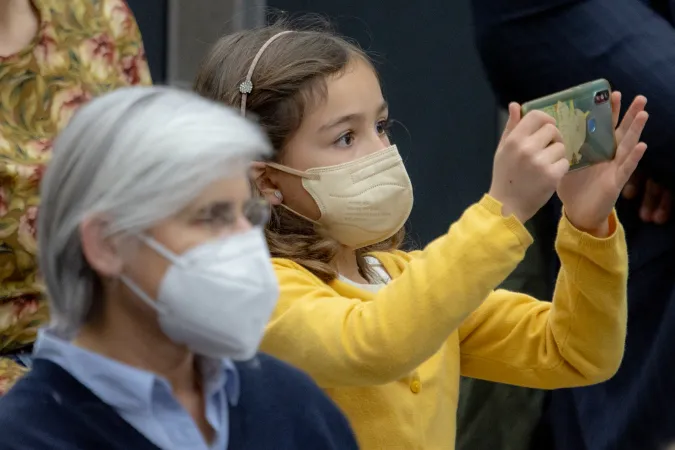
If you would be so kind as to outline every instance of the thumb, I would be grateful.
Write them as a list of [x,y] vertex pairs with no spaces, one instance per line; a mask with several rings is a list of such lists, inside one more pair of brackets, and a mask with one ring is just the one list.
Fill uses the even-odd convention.
[[507,122],[499,143],[499,147],[501,147],[504,141],[513,130],[517,126],[521,119],[521,108],[519,104],[515,102],[511,102],[508,107],[508,114],[509,114]]

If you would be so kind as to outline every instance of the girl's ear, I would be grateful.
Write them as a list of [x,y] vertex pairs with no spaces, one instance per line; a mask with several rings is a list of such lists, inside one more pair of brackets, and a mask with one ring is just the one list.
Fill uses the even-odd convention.
[[272,205],[277,205],[281,204],[283,200],[283,196],[277,185],[272,180],[270,177],[270,173],[271,169],[263,162],[253,162],[251,168],[252,178],[257,188],[268,202]]

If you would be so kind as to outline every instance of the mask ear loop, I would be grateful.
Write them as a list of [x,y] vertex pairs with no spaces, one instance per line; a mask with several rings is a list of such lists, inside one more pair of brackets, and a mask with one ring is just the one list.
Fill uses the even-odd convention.
[[267,166],[289,174],[297,176],[301,178],[313,180],[320,180],[320,174],[309,173],[288,167],[272,162],[268,162],[264,164],[268,165]]
[[259,50],[255,56],[248,71],[246,78],[239,86],[239,90],[242,95],[241,100],[241,110],[240,108],[241,115],[245,117],[246,113],[246,104],[248,95],[253,91],[252,76],[258,62],[263,53],[271,43],[281,36],[292,32],[294,31],[289,30],[277,33],[267,40]]

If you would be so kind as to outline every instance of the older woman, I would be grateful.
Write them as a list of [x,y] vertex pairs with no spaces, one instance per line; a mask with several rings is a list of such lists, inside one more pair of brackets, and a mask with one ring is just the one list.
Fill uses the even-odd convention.
[[336,408],[306,376],[273,358],[255,354],[264,328],[277,300],[277,286],[260,226],[267,218],[268,206],[251,197],[247,166],[254,157],[270,152],[269,144],[257,127],[229,110],[188,93],[161,88],[125,88],[93,101],[78,113],[55,144],[54,156],[40,188],[43,200],[38,223],[39,263],[46,283],[52,315],[50,328],[41,332],[35,348],[33,370],[0,400],[0,431],[0,449],[280,449],[357,449],[350,427]]

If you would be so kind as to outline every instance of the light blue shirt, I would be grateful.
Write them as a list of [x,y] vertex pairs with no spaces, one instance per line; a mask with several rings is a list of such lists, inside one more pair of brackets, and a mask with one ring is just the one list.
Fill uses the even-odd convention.
[[215,432],[214,440],[209,446],[194,421],[173,395],[171,387],[167,380],[152,373],[138,369],[75,346],[48,331],[41,331],[35,344],[34,357],[48,360],[60,366],[103,401],[115,409],[120,416],[157,446],[166,450],[225,450],[228,444],[229,430],[229,404],[236,405],[239,396],[240,380],[235,365],[229,360],[200,359],[204,381],[206,406],[205,415],[208,422]]

